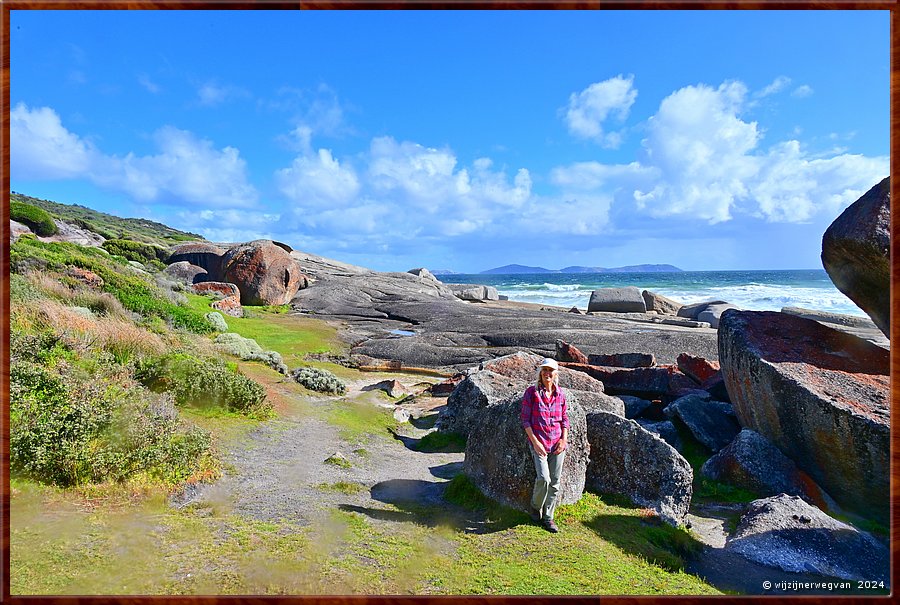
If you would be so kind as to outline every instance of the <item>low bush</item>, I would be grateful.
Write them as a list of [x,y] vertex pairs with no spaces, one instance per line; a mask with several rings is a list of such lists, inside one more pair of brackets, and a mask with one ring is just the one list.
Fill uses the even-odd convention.
[[[235,332],[225,332],[215,337],[215,343],[228,353],[239,357],[243,360],[260,361],[282,374],[288,374],[288,368],[284,363],[281,355],[276,351],[264,351],[255,340],[243,337]],[[224,319],[219,315],[220,320],[224,323]]]
[[341,395],[347,393],[347,387],[338,377],[329,371],[310,367],[301,367],[294,370],[289,374],[291,378],[308,389],[319,392]]
[[51,236],[58,233],[58,229],[52,217],[49,213],[42,209],[32,205],[17,201],[10,200],[10,219],[25,224],[36,234],[43,237]]
[[272,406],[266,399],[266,393],[263,386],[229,368],[219,360],[198,358],[184,353],[172,353],[144,360],[137,364],[135,377],[154,392],[171,392],[177,405],[205,408],[213,407],[235,412],[254,418],[265,418],[273,416]]
[[168,258],[169,252],[162,247],[126,239],[108,239],[101,246],[112,254],[122,256],[129,260],[144,263],[159,262],[164,263]]
[[35,479],[62,486],[80,485],[88,482],[123,481],[139,472],[169,482],[184,480],[199,469],[202,457],[210,450],[210,436],[198,428],[184,425],[179,419],[169,398],[151,393],[136,385],[126,387],[90,376],[83,378],[74,373],[56,373],[39,364],[18,360],[10,368],[10,470]]

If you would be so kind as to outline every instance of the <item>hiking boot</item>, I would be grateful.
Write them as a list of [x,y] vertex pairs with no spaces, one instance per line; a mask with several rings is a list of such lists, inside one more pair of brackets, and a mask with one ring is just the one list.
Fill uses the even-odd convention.
[[543,522],[543,524],[546,530],[552,533],[559,533],[559,528],[552,519],[548,519]]

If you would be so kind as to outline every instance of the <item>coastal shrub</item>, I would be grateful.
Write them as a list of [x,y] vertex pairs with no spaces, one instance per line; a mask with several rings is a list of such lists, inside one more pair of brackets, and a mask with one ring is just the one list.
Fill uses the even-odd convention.
[[167,481],[178,481],[198,470],[201,456],[209,452],[210,436],[198,428],[181,424],[170,401],[134,385],[123,387],[114,382],[79,376],[75,373],[56,373],[41,365],[27,361],[16,361],[10,367],[10,470],[38,480],[62,486],[80,485],[87,482],[122,481],[137,473],[142,473]]
[[[282,374],[287,374],[288,368],[284,363],[281,355],[276,351],[264,351],[256,341],[233,332],[226,332],[217,336],[214,342],[227,352],[231,354],[239,357],[243,360],[260,361],[271,367]],[[220,317],[224,324],[224,319]]]
[[339,378],[330,371],[309,367],[301,367],[294,370],[289,374],[291,378],[308,389],[319,392],[341,395],[347,393],[347,387]]
[[10,258],[12,270],[21,274],[32,268],[36,263],[50,270],[62,271],[71,266],[82,268],[96,273],[103,281],[102,290],[115,296],[127,310],[146,316],[156,315],[170,322],[174,327],[200,334],[205,334],[213,331],[201,312],[172,302],[156,285],[143,276],[123,269],[123,265],[117,261],[115,256],[109,257],[93,248],[79,246],[66,242],[47,243],[19,238],[10,248]]
[[171,353],[165,355],[144,360],[137,364],[135,376],[140,382],[155,392],[170,392],[178,405],[205,408],[217,408],[235,412],[255,418],[268,418],[273,412],[271,405],[266,399],[266,393],[263,386],[229,368],[220,360],[199,358],[183,353]]
[[58,233],[58,228],[50,214],[44,210],[35,206],[18,201],[10,200],[10,219],[26,225],[36,234],[43,237],[51,236]]
[[229,328],[222,314],[216,311],[206,313],[205,317],[213,327],[216,331],[223,332],[227,332]]
[[169,258],[169,252],[160,246],[135,241],[127,239],[107,239],[101,246],[114,255],[119,255],[131,261],[136,261],[145,264],[153,262],[163,263]]
[[10,301],[11,305],[33,301],[40,299],[43,295],[38,289],[26,276],[13,273],[10,276]]

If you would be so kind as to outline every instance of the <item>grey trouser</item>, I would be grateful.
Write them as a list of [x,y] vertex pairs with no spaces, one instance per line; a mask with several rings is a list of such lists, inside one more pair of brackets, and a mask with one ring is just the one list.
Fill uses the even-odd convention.
[[532,498],[532,507],[539,512],[543,520],[552,520],[556,506],[563,464],[566,452],[565,450],[557,454],[549,454],[545,456],[540,456],[531,448],[536,472],[536,478]]

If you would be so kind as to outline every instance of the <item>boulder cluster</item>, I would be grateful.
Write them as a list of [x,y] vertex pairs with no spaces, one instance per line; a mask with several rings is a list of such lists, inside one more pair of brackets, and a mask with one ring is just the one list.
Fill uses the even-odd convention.
[[[693,469],[684,456],[686,439],[693,440],[692,452],[707,451],[700,475],[751,491],[761,497],[750,505],[724,548],[754,561],[788,571],[808,571],[848,579],[886,579],[890,554],[883,543],[828,514],[890,524],[890,348],[853,334],[844,321],[805,317],[802,309],[785,312],[744,311],[720,301],[684,306],[637,287],[594,291],[588,312],[613,313],[651,312],[705,322],[717,328],[718,362],[685,353],[669,364],[657,364],[653,354],[627,352],[586,355],[574,344],[557,339],[555,355],[560,364],[560,385],[566,390],[570,416],[569,453],[563,471],[560,503],[577,502],[583,490],[624,495],[674,526],[685,523],[692,496]],[[463,470],[485,494],[508,506],[527,511],[534,472],[519,414],[523,392],[535,379],[540,356],[521,352],[481,363],[450,380],[444,392],[452,390],[436,428],[468,436]],[[843,213],[823,238],[823,261],[838,286],[889,336],[889,251],[882,236],[889,221],[889,184],[886,179]]]
[[194,292],[202,294],[214,294],[219,297],[212,306],[223,313],[238,317],[243,315],[242,305],[279,305],[289,303],[299,290],[309,285],[309,277],[303,273],[298,262],[291,255],[291,249],[287,245],[269,240],[256,240],[225,248],[206,242],[192,242],[183,244],[175,248],[169,258],[165,274],[193,287]]

